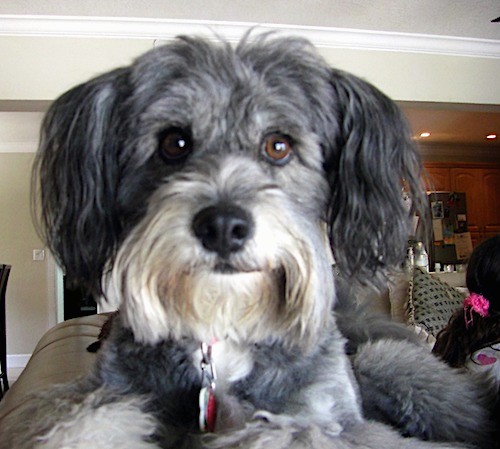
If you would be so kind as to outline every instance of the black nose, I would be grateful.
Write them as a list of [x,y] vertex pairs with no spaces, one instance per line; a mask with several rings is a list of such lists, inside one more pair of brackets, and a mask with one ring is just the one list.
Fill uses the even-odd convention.
[[206,249],[217,253],[222,257],[226,258],[232,253],[240,250],[251,236],[253,232],[253,222],[251,216],[244,210],[238,206],[230,205],[218,205],[214,206],[210,206],[198,212],[195,216],[192,223],[192,228],[195,235]]

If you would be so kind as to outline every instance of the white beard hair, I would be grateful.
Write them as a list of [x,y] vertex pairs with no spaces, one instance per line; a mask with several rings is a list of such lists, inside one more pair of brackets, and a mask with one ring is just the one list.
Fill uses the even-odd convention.
[[[269,338],[303,346],[311,345],[328,318],[334,294],[328,257],[324,257],[324,237],[321,222],[314,226],[293,212],[293,206],[279,189],[275,188],[257,190],[255,201],[245,205],[255,219],[255,233],[242,250],[231,256],[231,263],[238,268],[239,273],[223,274],[213,270],[217,255],[205,250],[191,231],[192,216],[199,208],[201,191],[206,202],[207,192],[216,188],[217,194],[223,188],[194,175],[196,181],[188,178],[170,182],[153,196],[148,213],[145,218],[127,238],[117,256],[114,266],[108,296],[120,298],[125,324],[131,328],[138,342],[157,343],[160,339],[188,337],[201,341],[215,339],[230,339],[235,342],[258,342]],[[233,181],[237,163],[228,163],[229,168],[221,169],[219,176]]]

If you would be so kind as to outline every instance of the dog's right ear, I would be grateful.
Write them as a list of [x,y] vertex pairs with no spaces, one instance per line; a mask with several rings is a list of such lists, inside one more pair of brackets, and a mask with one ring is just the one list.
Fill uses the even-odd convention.
[[116,207],[116,193],[119,168],[118,150],[123,139],[120,131],[123,126],[119,118],[120,97],[124,96],[127,76],[127,69],[120,69],[94,79],[67,92],[53,103],[43,120],[39,150],[33,170],[33,187],[32,192],[39,229],[47,244],[65,271],[68,279],[97,293],[100,289],[100,280],[107,261],[113,252],[120,232],[120,223]]

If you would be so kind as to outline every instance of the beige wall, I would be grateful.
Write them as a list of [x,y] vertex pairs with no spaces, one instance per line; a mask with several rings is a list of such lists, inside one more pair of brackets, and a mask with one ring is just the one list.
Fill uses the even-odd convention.
[[380,51],[337,49],[319,49],[331,65],[353,73],[372,83],[393,99],[403,101],[486,104],[500,104],[500,87],[497,76],[500,72],[500,59],[415,53],[405,53],[389,51]]
[[[500,104],[500,89],[498,85],[498,75],[500,68],[500,58],[474,57],[364,50],[356,49],[323,48],[319,51],[333,66],[350,71],[373,83],[395,100],[491,104]],[[0,100],[52,100],[71,87],[109,69],[128,64],[141,53],[154,47],[153,39],[112,39],[90,38],[20,37],[0,36],[0,59],[2,66],[0,73]]]
[[115,39],[34,37],[15,37],[5,36],[0,38],[0,59],[2,66],[0,73],[0,100],[50,100],[55,98],[71,87],[92,77],[119,66],[129,64],[135,57],[148,50],[153,48],[153,40]]
[[53,305],[48,299],[48,290],[51,277],[48,260],[38,262],[32,261],[32,250],[44,247],[34,229],[31,218],[30,197],[30,175],[34,153],[0,153],[0,263],[12,264],[12,268],[7,291],[7,354],[30,354],[39,338],[55,320]]

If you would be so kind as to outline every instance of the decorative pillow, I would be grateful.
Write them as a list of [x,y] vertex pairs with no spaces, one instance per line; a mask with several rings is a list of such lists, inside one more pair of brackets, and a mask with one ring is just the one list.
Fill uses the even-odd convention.
[[435,337],[447,324],[453,312],[462,306],[465,294],[434,277],[419,267],[415,267],[412,278],[410,279],[408,301],[407,307],[409,324],[415,326],[419,326]]
[[436,338],[431,334],[424,329],[419,326],[410,326],[414,331],[417,335],[420,340],[428,346],[429,350],[430,352],[434,346],[436,342]]

